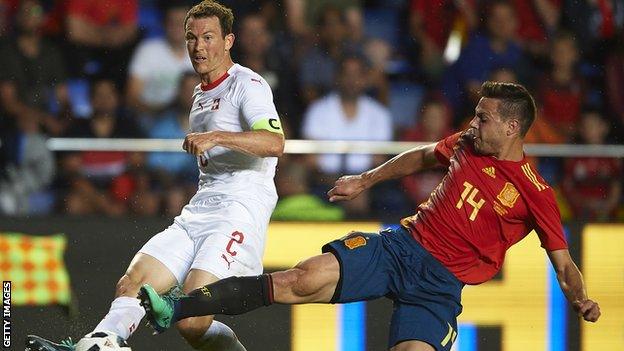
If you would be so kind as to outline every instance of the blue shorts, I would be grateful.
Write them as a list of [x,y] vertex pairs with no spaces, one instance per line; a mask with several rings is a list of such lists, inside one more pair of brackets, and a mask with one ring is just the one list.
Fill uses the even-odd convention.
[[394,300],[394,310],[391,321],[389,337],[389,349],[402,341],[417,340],[426,342],[438,350],[449,351],[457,335],[457,316],[462,312],[461,299],[461,291],[464,284],[460,281],[418,243],[406,229],[402,228],[382,231],[378,234],[353,232],[343,238],[331,242],[323,246],[323,252],[331,252],[336,256],[340,264],[340,278],[331,303],[343,303],[374,299],[384,296]]

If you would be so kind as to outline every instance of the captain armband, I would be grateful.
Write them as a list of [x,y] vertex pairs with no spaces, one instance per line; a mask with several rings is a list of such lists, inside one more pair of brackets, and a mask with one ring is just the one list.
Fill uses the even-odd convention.
[[279,118],[269,118],[267,119],[262,119],[257,121],[253,124],[251,128],[253,131],[258,130],[265,130],[283,135],[284,133]]

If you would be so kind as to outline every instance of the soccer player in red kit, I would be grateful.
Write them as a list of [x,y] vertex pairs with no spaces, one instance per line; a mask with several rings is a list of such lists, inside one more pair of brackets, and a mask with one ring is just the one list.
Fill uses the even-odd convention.
[[416,214],[403,220],[399,229],[381,231],[377,234],[354,232],[323,247],[323,254],[305,260],[290,270],[253,277],[229,278],[204,287],[184,296],[159,295],[147,285],[141,289],[140,297],[151,325],[161,332],[178,319],[206,314],[240,314],[268,304],[341,303],[373,299],[384,296],[391,298],[394,304],[388,347],[394,351],[450,350],[457,334],[456,318],[461,312],[461,290],[465,284],[480,284],[492,278],[502,266],[507,249],[535,230],[556,271],[560,286],[571,305],[587,321],[596,322],[600,315],[599,305],[588,298],[580,271],[570,257],[553,191],[527,161],[523,151],[523,139],[535,117],[535,105],[532,97],[523,86],[511,83],[485,82],[481,88],[481,97],[468,129],[440,141],[404,152],[379,167],[361,174],[341,177],[329,192],[330,201],[351,200],[366,189],[381,181],[405,176],[425,168],[441,165],[448,168],[448,173],[426,202],[420,205]]

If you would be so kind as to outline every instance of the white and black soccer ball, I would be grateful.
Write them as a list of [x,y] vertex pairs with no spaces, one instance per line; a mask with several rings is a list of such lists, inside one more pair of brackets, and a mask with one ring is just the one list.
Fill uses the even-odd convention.
[[75,351],[132,351],[124,339],[112,333],[97,331],[89,334],[82,338],[75,346]]

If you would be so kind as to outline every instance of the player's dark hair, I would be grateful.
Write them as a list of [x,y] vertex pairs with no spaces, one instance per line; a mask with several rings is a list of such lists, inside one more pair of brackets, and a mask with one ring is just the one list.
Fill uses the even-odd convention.
[[186,32],[186,26],[190,18],[202,18],[217,17],[219,20],[223,38],[224,37],[232,32],[234,17],[233,13],[231,9],[213,0],[205,0],[189,9],[184,21],[184,29]]
[[512,117],[518,118],[520,125],[520,135],[524,137],[535,119],[536,115],[536,106],[533,98],[526,88],[519,84],[487,81],[482,84],[479,94],[483,97],[498,99],[501,101],[498,110],[502,118],[506,120]]

